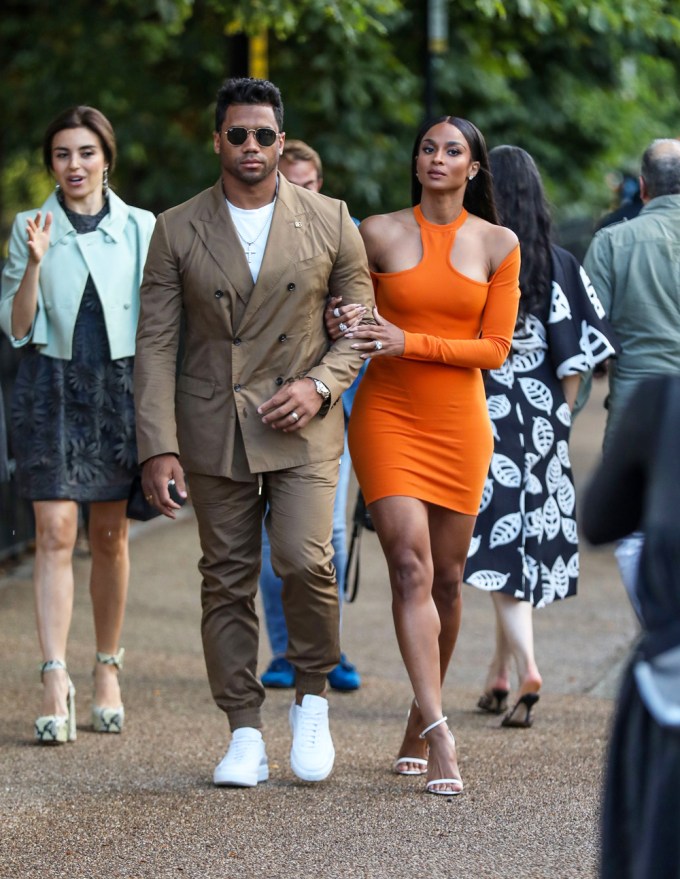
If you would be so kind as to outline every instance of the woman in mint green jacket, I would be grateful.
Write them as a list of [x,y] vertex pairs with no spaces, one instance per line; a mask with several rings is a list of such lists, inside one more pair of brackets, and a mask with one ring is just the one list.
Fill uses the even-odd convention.
[[92,723],[97,732],[121,732],[124,716],[118,680],[123,651],[119,644],[129,577],[128,534],[126,502],[137,465],[132,390],[132,373],[141,276],[154,221],[152,213],[127,206],[107,185],[116,160],[115,136],[109,120],[97,109],[81,106],[65,110],[48,126],[43,143],[44,163],[56,180],[56,190],[40,209],[19,213],[13,226],[0,297],[0,325],[15,346],[28,348],[21,360],[12,398],[11,435],[20,493],[32,502],[37,526],[34,580],[38,633],[42,655],[43,705],[34,729],[38,742],[57,743],[75,740],[75,693],[65,663],[74,592],[72,558],[77,533],[78,503],[89,503],[89,536],[92,558],[90,589],[93,605],[96,645]]

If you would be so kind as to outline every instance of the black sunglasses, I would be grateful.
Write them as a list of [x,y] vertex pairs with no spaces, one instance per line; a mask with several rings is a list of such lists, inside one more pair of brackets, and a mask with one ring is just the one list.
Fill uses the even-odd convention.
[[225,131],[228,143],[235,145],[242,145],[246,140],[250,132],[254,133],[256,139],[259,145],[265,147],[273,146],[279,133],[270,128],[247,129],[244,127],[231,127]]

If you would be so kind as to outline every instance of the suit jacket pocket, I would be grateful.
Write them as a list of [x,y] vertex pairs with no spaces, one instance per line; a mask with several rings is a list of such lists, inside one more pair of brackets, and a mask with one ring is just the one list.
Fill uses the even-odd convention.
[[214,380],[208,379],[204,379],[182,374],[179,378],[177,384],[178,393],[185,393],[205,399],[210,399],[214,396],[216,384]]

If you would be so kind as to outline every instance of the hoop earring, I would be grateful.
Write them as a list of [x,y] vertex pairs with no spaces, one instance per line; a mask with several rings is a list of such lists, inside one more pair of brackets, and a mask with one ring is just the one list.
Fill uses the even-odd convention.
[[103,174],[103,190],[104,196],[108,196],[109,189],[108,172],[108,166],[105,166]]

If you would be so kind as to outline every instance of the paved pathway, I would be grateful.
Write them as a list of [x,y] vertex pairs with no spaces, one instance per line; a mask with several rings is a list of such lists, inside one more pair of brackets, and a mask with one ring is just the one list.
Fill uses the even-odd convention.
[[[466,792],[454,801],[423,794],[423,780],[398,778],[389,771],[409,705],[409,690],[393,634],[384,561],[374,535],[364,540],[362,588],[356,604],[346,607],[343,646],[364,675],[364,686],[356,694],[331,694],[332,725],[338,757],[332,778],[316,786],[297,783],[289,768],[288,691],[270,692],[265,708],[265,732],[272,772],[272,781],[253,790],[214,789],[210,776],[228,741],[226,723],[212,703],[205,676],[200,638],[196,530],[190,510],[180,522],[137,526],[132,545],[132,586],[124,641],[127,651],[123,680],[127,719],[122,737],[94,735],[88,728],[92,656],[92,626],[86,592],[88,560],[77,560],[77,603],[68,660],[78,692],[78,742],[59,748],[39,748],[31,742],[32,722],[40,704],[29,561],[13,572],[0,589],[0,878],[128,879],[182,877],[201,879],[348,879],[394,877],[549,879],[594,878],[597,859],[597,823],[604,752],[618,668],[636,629],[609,550],[583,550],[580,597],[535,614],[537,653],[545,684],[534,727],[528,731],[499,729],[497,720],[474,711],[492,645],[492,612],[488,596],[466,587],[463,630],[446,688],[445,708],[457,738]],[[581,484],[598,453],[603,423],[600,387],[575,425],[573,451]]]

